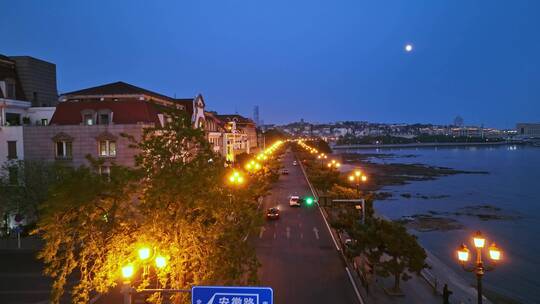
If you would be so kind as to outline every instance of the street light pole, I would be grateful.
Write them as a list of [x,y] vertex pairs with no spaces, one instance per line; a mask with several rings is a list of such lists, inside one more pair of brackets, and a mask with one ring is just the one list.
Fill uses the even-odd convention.
[[[473,266],[469,268],[465,264],[469,259],[469,250],[465,244],[463,244],[458,248],[457,253],[457,257],[461,264],[463,269],[468,272],[474,272],[477,280],[477,304],[483,304],[482,289],[482,279],[486,271],[490,271],[494,269],[494,264],[490,267],[485,265],[482,258],[482,250],[485,246],[486,240],[479,230],[477,231],[473,237],[473,243],[477,253],[475,262]],[[498,262],[501,258],[502,254],[500,250],[495,243],[491,243],[493,244],[488,248],[490,258],[494,263]]]

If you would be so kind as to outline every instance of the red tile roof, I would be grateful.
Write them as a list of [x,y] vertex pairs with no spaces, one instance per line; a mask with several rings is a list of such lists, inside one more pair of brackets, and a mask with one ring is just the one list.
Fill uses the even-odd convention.
[[75,96],[88,96],[111,95],[145,95],[161,99],[170,101],[174,102],[174,99],[170,97],[148,90],[139,87],[120,81],[116,82],[93,87],[75,91],[68,92],[61,95],[66,97]]
[[152,103],[138,100],[123,100],[121,101],[92,101],[62,102],[57,105],[54,115],[51,119],[50,124],[63,125],[78,125],[83,122],[83,118],[81,112],[85,110],[92,110],[97,111],[107,109],[113,111],[112,122],[116,124],[154,123],[159,124],[159,119],[157,115],[160,113],[158,106]]

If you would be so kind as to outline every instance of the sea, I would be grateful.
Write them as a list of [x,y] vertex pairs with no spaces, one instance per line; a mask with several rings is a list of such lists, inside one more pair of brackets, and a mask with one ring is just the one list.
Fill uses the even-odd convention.
[[[396,219],[417,214],[441,214],[456,220],[463,225],[463,229],[443,231],[415,232],[419,239],[421,245],[473,284],[475,276],[462,270],[456,260],[456,248],[464,242],[472,250],[472,236],[475,231],[480,231],[487,237],[487,244],[494,242],[503,250],[503,257],[494,270],[486,273],[483,282],[485,288],[523,303],[540,303],[540,147],[518,145],[488,146],[393,148],[347,150],[348,153],[393,154],[390,158],[371,158],[370,161],[382,163],[416,163],[468,171],[486,172],[489,174],[459,174],[440,177],[435,180],[417,181],[404,185],[386,187],[381,190],[390,192],[394,195],[389,199],[374,202],[377,212],[391,219]],[[508,218],[484,220],[476,216],[463,215],[463,210],[486,205],[498,208],[500,214],[509,215]]]

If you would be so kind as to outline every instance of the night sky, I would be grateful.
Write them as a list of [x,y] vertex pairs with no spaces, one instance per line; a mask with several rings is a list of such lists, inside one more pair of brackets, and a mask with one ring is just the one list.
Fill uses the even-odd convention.
[[[120,80],[171,96],[188,97],[201,93],[205,96],[208,108],[225,113],[237,112],[252,117],[253,105],[259,105],[261,118],[267,123],[283,123],[304,119],[309,121],[364,120],[375,122],[427,122],[447,124],[460,114],[466,123],[497,127],[513,127],[517,121],[540,122],[540,0],[443,1],[382,1],[254,0],[132,1],[3,1],[0,14],[0,53],[7,55],[29,55],[56,63],[59,92],[65,92]],[[404,51],[407,43],[414,45],[411,52]]]

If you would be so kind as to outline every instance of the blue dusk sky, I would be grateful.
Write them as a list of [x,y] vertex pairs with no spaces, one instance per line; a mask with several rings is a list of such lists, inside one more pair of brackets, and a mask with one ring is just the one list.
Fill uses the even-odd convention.
[[[188,97],[202,92],[210,110],[252,116],[253,107],[259,104],[261,117],[267,123],[285,123],[303,119],[315,122],[343,120],[365,120],[373,122],[427,122],[447,124],[460,114],[467,124],[482,124],[495,127],[513,127],[517,121],[540,121],[540,1],[402,0],[398,1],[382,0],[365,1],[273,0],[114,1],[109,0],[75,1],[29,1],[4,1],[0,15],[0,54],[34,56],[57,64],[58,91],[65,92],[120,80],[171,96]],[[411,52],[404,51],[407,43],[414,45]]]

